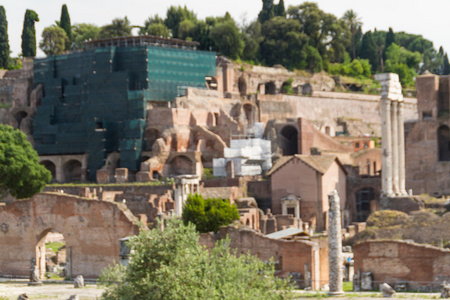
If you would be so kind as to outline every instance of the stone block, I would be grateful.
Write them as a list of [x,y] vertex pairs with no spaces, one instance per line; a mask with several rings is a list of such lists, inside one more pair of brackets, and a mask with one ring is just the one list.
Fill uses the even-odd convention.
[[373,288],[373,284],[372,286],[373,281],[372,274],[371,272],[363,272],[361,275],[361,290],[366,291],[372,290]]
[[395,291],[391,286],[386,283],[382,283],[381,285],[380,283],[380,291],[381,291],[384,298],[390,298],[394,296],[396,292]]
[[375,74],[375,79],[378,81],[397,81],[397,82],[399,81],[399,77],[398,74],[392,73],[382,73],[378,74]]
[[136,174],[136,181],[139,182],[148,182],[152,180],[151,173],[146,171],[141,171]]
[[112,176],[109,170],[105,169],[100,169],[96,171],[96,175],[97,183],[101,184],[105,184],[113,182],[112,181]]
[[128,169],[126,168],[117,168],[115,171],[115,179],[116,183],[124,183],[128,182]]

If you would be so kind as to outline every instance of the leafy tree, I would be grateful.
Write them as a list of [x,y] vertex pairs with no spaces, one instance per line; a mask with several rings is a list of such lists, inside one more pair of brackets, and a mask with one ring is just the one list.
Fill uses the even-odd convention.
[[167,27],[172,31],[172,36],[175,38],[180,38],[178,30],[181,22],[185,20],[190,20],[194,22],[194,24],[197,20],[196,14],[192,11],[188,10],[186,6],[182,7],[180,6],[174,7],[176,6],[170,6],[170,7],[167,11],[167,13],[166,18],[164,22]]
[[306,68],[311,71],[317,73],[317,72],[321,72],[323,69],[323,63],[322,58],[320,54],[317,49],[311,46],[307,46],[306,51],[307,55],[306,64]]
[[401,82],[403,86],[414,86],[414,76],[416,75],[415,70],[422,61],[422,55],[418,52],[412,52],[394,43],[393,42],[386,51],[385,70],[389,72],[393,72],[398,74]]
[[14,130],[12,126],[0,124],[0,199],[7,195],[8,193],[17,198],[28,198],[41,191],[45,184],[51,180],[51,174],[45,167],[39,164],[39,158],[36,152],[26,138],[25,134],[18,130]]
[[192,224],[184,225],[177,218],[168,221],[164,232],[159,228],[148,231],[142,230],[139,235],[131,238],[129,244],[132,251],[130,262],[126,268],[117,265],[104,270],[100,278],[100,282],[108,287],[102,297],[107,300],[112,299],[250,299],[292,299],[293,295],[289,283],[274,276],[274,268],[272,263],[265,263],[254,256],[241,254],[238,258],[235,252],[229,247],[230,241],[226,240],[217,242],[215,247],[209,251],[204,248],[198,243],[199,235]]
[[190,195],[184,207],[182,217],[185,224],[191,223],[195,224],[198,231],[201,232],[210,232],[212,231],[217,232],[221,226],[228,225],[233,221],[239,219],[239,214],[237,209],[234,205],[230,205],[228,202],[221,199],[204,199],[201,195],[198,194],[194,195]]
[[274,15],[277,16],[286,17],[286,12],[284,2],[283,0],[279,0],[279,2],[278,4],[274,6]]
[[379,58],[377,48],[377,46],[372,36],[372,33],[373,32],[369,31],[365,33],[363,37],[361,46],[360,57],[364,59],[368,59],[372,67],[372,71],[374,72],[378,70],[379,70]]
[[77,47],[80,47],[82,42],[90,40],[94,40],[99,38],[100,31],[101,29],[97,26],[93,24],[83,23],[78,23],[80,24],[75,24],[72,26],[73,40]]
[[387,56],[386,58],[386,53],[387,49],[392,45],[390,44],[396,43],[396,38],[392,28],[390,26],[388,33],[387,33],[384,47],[383,54],[383,58],[386,62]]
[[199,48],[199,50],[212,50],[213,46],[214,46],[214,42],[211,38],[210,33],[212,26],[211,24],[215,23],[215,21],[211,21],[215,18],[207,18],[206,21],[198,21],[195,25],[194,31],[193,34],[192,39],[200,43]]
[[354,60],[357,56],[356,51],[356,40],[358,32],[358,30],[361,30],[362,23],[360,18],[355,11],[351,10],[347,10],[344,14],[343,19],[344,21],[347,25],[350,31],[351,35],[351,39],[352,57]]
[[275,16],[273,0],[262,0],[263,4],[262,10],[260,12],[258,16],[258,21],[262,24],[267,21],[271,19]]
[[60,21],[57,25],[61,27],[66,33],[68,39],[66,40],[65,45],[65,50],[70,50],[72,45],[73,39],[72,28],[70,18],[66,4],[65,3],[62,7]]
[[383,53],[385,45],[386,38],[387,32],[383,31],[378,31],[375,29],[372,35],[372,36],[377,48],[377,50],[379,61],[379,66],[377,70],[382,71],[384,70],[384,64]]
[[22,37],[22,53],[24,57],[36,57],[36,43],[35,22],[39,21],[38,15],[35,11],[27,9],[25,14],[24,21]]
[[195,33],[196,24],[193,21],[186,19],[179,24],[178,32],[179,38],[183,39],[192,40],[193,37]]
[[10,49],[8,37],[8,26],[6,18],[6,14],[5,10],[3,6],[0,6],[0,68],[6,69],[8,67],[10,56]]
[[231,58],[237,59],[241,56],[245,45],[243,40],[241,38],[239,30],[236,24],[233,20],[226,20],[216,23],[215,26],[211,29],[210,34],[211,40],[213,41],[215,49],[222,54]]
[[57,55],[62,53],[66,49],[67,41],[69,40],[66,33],[64,29],[55,25],[44,28],[42,35],[42,39],[39,45],[40,49],[47,55]]
[[244,25],[241,31],[241,37],[244,42],[244,47],[242,57],[245,60],[254,62],[258,60],[258,56],[260,48],[260,44],[264,39],[261,33],[261,23],[255,20],[255,21],[247,25]]
[[162,23],[157,23],[149,25],[147,28],[141,30],[140,33],[143,34],[147,34],[156,36],[169,37],[170,37],[171,34],[169,29]]
[[297,20],[280,17],[276,17],[263,24],[261,32],[264,39],[261,44],[261,59],[263,63],[269,66],[273,66],[275,64],[281,64],[290,69],[302,69],[306,67],[307,50],[308,42],[308,36],[301,32],[301,25]]
[[100,31],[99,33],[99,37],[102,38],[108,38],[126,36],[130,36],[132,27],[130,24],[130,22],[126,16],[123,19],[117,18],[113,20],[111,24],[103,26]]

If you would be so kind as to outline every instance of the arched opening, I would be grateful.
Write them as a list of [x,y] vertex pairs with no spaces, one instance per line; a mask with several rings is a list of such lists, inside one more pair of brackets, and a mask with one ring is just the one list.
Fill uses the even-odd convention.
[[14,116],[14,117],[17,123],[17,129],[20,129],[20,127],[22,120],[26,118],[28,115],[28,113],[24,111],[21,111],[17,112]]
[[42,234],[36,246],[36,256],[35,260],[40,279],[51,279],[70,278],[70,273],[68,269],[67,260],[68,255],[67,250],[66,242],[63,234],[52,229],[47,229]]
[[159,130],[155,129],[149,129],[145,131],[145,139],[146,143],[145,147],[146,151],[152,151],[152,147],[155,141],[160,137],[160,133]]
[[448,116],[449,112],[449,81],[447,77],[443,77],[439,79],[439,83],[438,102],[438,115],[441,116]]
[[192,161],[187,157],[183,155],[179,155],[181,156],[177,156],[171,160],[170,165],[171,163],[171,174],[174,175],[194,174],[194,165]]
[[51,172],[52,177],[52,181],[54,181],[56,178],[56,168],[55,164],[52,161],[46,160],[39,163],[45,167],[45,168]]
[[281,87],[281,91],[283,94],[287,94],[290,95],[294,94],[294,91],[292,87],[292,82],[293,81],[289,80],[285,82],[284,81]]
[[304,83],[306,84],[302,85],[302,95],[307,96],[311,96],[312,94],[312,86],[308,83]]
[[76,160],[71,160],[67,162],[66,162],[63,167],[64,178],[66,182],[81,182],[82,180],[82,165],[80,161]]
[[161,177],[159,172],[155,170],[153,170],[152,173],[152,179],[157,180],[159,180]]
[[241,76],[240,78],[239,76],[238,82],[238,86],[239,92],[241,96],[245,96],[247,93],[247,84],[245,79]]
[[244,104],[243,107],[244,113],[246,120],[246,125],[250,127],[253,126],[254,122],[254,118],[255,112],[254,107],[250,104]]
[[331,136],[331,130],[330,126],[326,126],[325,129],[325,133],[329,136]]
[[366,187],[361,189],[356,192],[356,221],[359,222],[365,222],[367,219],[371,211],[370,202],[375,199],[375,193],[373,188],[369,187]]
[[269,94],[271,95],[276,94],[276,87],[275,82],[272,81],[270,82],[265,83],[265,94]]
[[298,153],[298,133],[297,129],[293,126],[288,125],[284,127],[281,131],[281,146],[283,151],[283,155],[293,155]]
[[443,125],[439,127],[438,132],[438,137],[439,157],[439,161],[450,161],[450,131],[448,126],[444,125]]

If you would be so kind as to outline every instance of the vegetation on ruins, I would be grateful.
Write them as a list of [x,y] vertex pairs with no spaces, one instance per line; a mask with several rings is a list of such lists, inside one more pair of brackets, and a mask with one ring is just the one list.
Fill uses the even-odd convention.
[[62,53],[66,48],[66,44],[69,40],[65,31],[61,27],[54,25],[47,27],[43,30],[42,35],[42,39],[39,44],[39,48],[47,55],[57,55]]
[[130,261],[127,267],[117,265],[105,269],[100,277],[99,282],[107,287],[101,298],[106,299],[287,299],[292,298],[291,288],[288,282],[274,276],[274,263],[264,263],[255,256],[247,255],[237,256],[234,250],[230,249],[230,240],[218,241],[216,246],[209,251],[199,244],[199,236],[193,224],[184,225],[181,220],[171,219],[163,231],[159,226],[151,231],[142,230],[139,235],[131,238],[128,245],[132,250]]
[[73,41],[72,28],[70,18],[66,4],[65,3],[62,7],[60,21],[56,24],[64,30],[66,34],[68,39],[65,44],[65,50],[69,50],[71,49],[71,45]]
[[51,173],[43,166],[39,164],[39,158],[37,153],[33,148],[30,142],[28,142],[24,133],[8,125],[0,124],[0,199],[6,196],[8,193],[17,198],[28,198],[41,191],[45,184],[51,180]]
[[5,10],[3,6],[0,6],[0,68],[6,69],[8,67],[10,56],[9,58],[10,50],[8,36],[6,15]]
[[99,38],[99,34],[101,29],[97,26],[93,24],[84,23],[80,23],[78,24],[74,24],[72,27],[73,40],[77,48],[81,47],[81,43],[85,41],[98,39]]
[[127,36],[131,35],[131,31],[132,27],[127,17],[122,18],[124,19],[118,18],[112,20],[112,23],[101,27],[99,34],[99,38],[109,38],[121,36]]
[[22,53],[23,57],[36,57],[36,41],[35,22],[38,22],[39,20],[38,14],[32,10],[26,10],[24,21],[22,36]]
[[202,233],[209,232],[217,232],[221,226],[229,225],[231,223],[235,220],[239,220],[239,214],[236,206],[230,204],[228,200],[216,199],[210,199],[212,198],[204,199],[199,193],[194,195],[189,195],[184,207],[182,217],[183,220],[186,225],[190,223],[194,224],[197,230]]

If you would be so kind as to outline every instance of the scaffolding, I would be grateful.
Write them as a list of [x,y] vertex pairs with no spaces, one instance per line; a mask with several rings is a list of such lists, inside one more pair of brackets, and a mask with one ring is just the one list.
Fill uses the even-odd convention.
[[38,59],[34,61],[35,84],[43,84],[43,97],[35,115],[33,135],[36,149],[40,155],[64,155],[88,153],[88,180],[95,181],[96,171],[104,165],[108,153],[115,151],[120,152],[120,166],[136,172],[139,168],[146,122],[147,101],[174,101],[180,87],[190,87],[205,88],[205,76],[215,76],[215,53],[168,47],[160,47],[152,45],[140,45],[131,47],[118,47],[112,46],[88,49],[84,51]]

